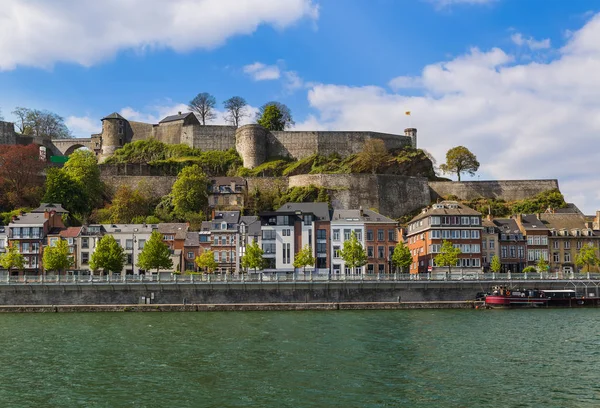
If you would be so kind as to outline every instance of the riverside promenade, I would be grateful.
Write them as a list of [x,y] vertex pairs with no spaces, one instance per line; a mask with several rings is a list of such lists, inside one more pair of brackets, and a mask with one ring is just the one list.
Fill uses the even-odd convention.
[[319,310],[432,308],[472,308],[478,306],[475,302],[479,293],[489,291],[495,286],[505,286],[512,289],[524,288],[539,289],[574,289],[585,297],[600,298],[600,276],[588,274],[583,275],[561,276],[554,274],[480,274],[476,275],[458,274],[435,274],[419,276],[393,275],[328,276],[305,274],[270,274],[243,275],[91,276],[50,276],[22,279],[14,277],[0,280],[0,305],[13,312],[15,307],[55,307],[49,311],[81,310],[94,308],[98,310],[196,310]]

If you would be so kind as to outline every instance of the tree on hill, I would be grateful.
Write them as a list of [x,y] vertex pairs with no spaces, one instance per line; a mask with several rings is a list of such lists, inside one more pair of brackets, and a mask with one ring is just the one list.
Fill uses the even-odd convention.
[[171,252],[169,246],[162,241],[162,235],[157,231],[153,231],[149,239],[145,244],[143,249],[139,256],[137,265],[141,268],[147,270],[151,270],[156,269],[157,273],[161,269],[169,269],[173,267],[173,263],[171,259]]
[[341,258],[344,260],[345,264],[348,268],[354,269],[362,266],[366,264],[368,260],[367,254],[362,245],[358,240],[355,233],[353,231],[349,240],[345,241],[341,250],[340,253]]
[[499,257],[496,255],[495,254],[492,258],[490,266],[490,268],[492,271],[492,272],[496,273],[500,272],[501,268],[501,263]]
[[36,137],[56,139],[71,138],[72,135],[65,123],[63,118],[55,113],[45,110],[30,109],[21,107],[17,107],[12,113],[20,120],[16,124],[18,131],[22,134]]
[[458,257],[461,253],[461,250],[459,248],[455,248],[451,241],[444,240],[439,254],[435,258],[435,265],[443,267],[448,267],[450,273],[451,271],[451,267],[456,265],[458,261]]
[[294,268],[303,268],[303,272],[305,272],[306,266],[310,266],[315,264],[315,259],[312,253],[312,249],[309,245],[305,245],[295,256],[293,264]]
[[214,111],[216,103],[215,97],[208,93],[202,92],[197,95],[189,104],[188,106],[191,111],[196,113],[199,118],[202,125],[206,125],[206,123],[216,118],[216,114]]
[[248,116],[247,111],[247,103],[245,99],[239,96],[234,96],[224,101],[224,107],[226,111],[224,118],[227,122],[234,126],[238,127],[240,125],[240,121],[245,117]]
[[73,180],[81,185],[85,194],[85,198],[87,206],[85,210],[86,215],[101,204],[104,191],[104,186],[100,178],[100,171],[95,154],[88,150],[75,150],[69,157],[62,170]]
[[90,261],[90,267],[93,271],[102,270],[104,274],[111,273],[121,273],[122,270],[125,263],[125,256],[123,248],[120,246],[112,235],[104,235],[97,243],[95,251],[92,253]]
[[401,240],[394,249],[392,257],[392,262],[395,266],[400,268],[403,273],[405,268],[409,267],[413,260],[412,255],[409,248],[404,244]]
[[73,214],[84,214],[88,209],[88,203],[85,190],[82,184],[74,180],[65,172],[61,169],[55,168],[50,168],[47,170],[46,183],[46,191],[43,198],[43,202],[54,203],[61,203],[64,208]]
[[19,252],[19,241],[13,241],[7,248],[6,252],[0,255],[0,264],[2,268],[7,269],[10,273],[13,268],[15,268],[19,271],[23,269],[25,260],[23,255]]
[[27,146],[15,145],[0,145],[0,182],[3,192],[1,199],[6,201],[7,205],[13,208],[21,206],[33,205],[37,205],[43,192],[43,180],[41,173],[45,166],[44,162],[40,160],[39,146],[32,144]]
[[150,200],[146,197],[137,189],[132,189],[128,186],[122,185],[117,190],[111,202],[111,205],[107,208],[109,215],[109,223],[132,223],[133,219],[141,217],[144,218],[150,215]]
[[446,162],[440,166],[440,170],[445,173],[454,173],[458,176],[458,181],[461,181],[461,174],[465,172],[473,176],[481,164],[477,160],[476,156],[465,147],[463,146],[458,146],[448,150],[446,157]]
[[69,246],[67,241],[63,239],[59,239],[53,246],[49,246],[44,249],[42,261],[44,269],[47,271],[52,271],[65,272],[67,268],[71,267],[73,264],[73,258],[69,250]]
[[589,244],[582,247],[577,255],[575,262],[578,267],[581,268],[585,266],[586,272],[590,272],[590,267],[597,266],[600,262],[600,260],[596,254],[596,250],[592,244]]
[[384,142],[379,139],[370,139],[365,142],[362,151],[358,153],[355,162],[358,166],[359,170],[363,171],[367,170],[373,174],[376,174],[379,169],[389,163],[392,158],[389,154]]
[[207,205],[208,199],[208,180],[205,174],[197,164],[183,168],[180,172],[171,190],[173,208],[176,214],[181,217],[188,213],[198,213]]
[[204,269],[207,273],[211,273],[218,267],[218,263],[214,260],[214,252],[210,250],[205,250],[200,256],[196,257],[195,262],[197,266]]
[[245,253],[241,260],[242,267],[246,269],[250,268],[254,269],[256,274],[257,269],[264,269],[265,261],[263,257],[264,251],[260,247],[256,241],[254,241],[246,246]]
[[295,124],[295,123],[292,117],[291,110],[284,104],[275,101],[271,101],[261,106],[256,115],[257,123],[269,130],[276,131],[282,131],[289,128]]

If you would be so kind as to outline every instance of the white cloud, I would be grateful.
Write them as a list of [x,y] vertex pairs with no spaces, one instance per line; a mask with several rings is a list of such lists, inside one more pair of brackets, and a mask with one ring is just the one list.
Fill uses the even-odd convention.
[[521,33],[516,33],[511,36],[511,40],[518,46],[526,46],[533,51],[543,49],[547,49],[551,47],[551,43],[550,39],[536,40],[532,37],[526,38],[525,39]]
[[[413,125],[419,129],[418,143],[442,162],[448,149],[458,145],[465,145],[477,155],[482,165],[479,173],[482,179],[558,178],[563,192],[585,211],[591,212],[600,207],[600,180],[597,176],[597,167],[600,162],[600,150],[597,146],[600,131],[600,75],[600,19],[600,13],[572,35],[554,60],[543,62],[516,62],[513,56],[498,48],[485,51],[474,49],[452,60],[425,66],[417,80],[423,84],[423,95],[417,96],[391,92],[376,86],[355,87],[326,84],[313,85],[308,94],[309,103],[317,112],[296,127],[302,129],[371,130],[403,134],[403,128]],[[404,111],[412,111],[412,117],[405,117]]]
[[86,138],[93,134],[100,133],[102,128],[101,121],[97,118],[91,118],[88,116],[78,117],[74,116],[70,116],[65,119],[65,123],[69,129],[75,137],[81,137]]
[[101,1],[85,0],[65,0],[57,1],[35,0],[3,0],[0,12],[0,70],[10,70],[19,65],[41,67],[50,67],[57,62],[67,62],[89,66],[113,57],[119,52],[125,50],[145,51],[154,49],[167,48],[182,52],[200,48],[209,49],[219,46],[232,36],[252,34],[262,23],[281,29],[288,27],[303,18],[317,20],[319,11],[313,0],[168,0],[105,0]]
[[255,62],[255,63],[247,65],[243,67],[243,72],[251,77],[255,81],[271,80],[275,80],[279,79],[281,75],[279,67],[276,65],[267,65],[259,62]]
[[406,76],[399,76],[394,78],[388,82],[388,86],[392,89],[396,91],[402,89],[418,88],[422,87],[422,83],[420,78],[416,77]]

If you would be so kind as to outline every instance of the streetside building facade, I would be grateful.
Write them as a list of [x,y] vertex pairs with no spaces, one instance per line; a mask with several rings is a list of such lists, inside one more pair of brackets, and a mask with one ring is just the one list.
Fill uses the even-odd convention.
[[484,271],[489,271],[492,260],[494,256],[499,256],[498,234],[499,234],[498,228],[489,215],[487,218],[483,218],[482,221],[483,230],[482,231],[482,266]]
[[455,248],[460,248],[461,252],[456,266],[464,268],[476,268],[481,271],[482,260],[481,249],[482,217],[479,212],[455,201],[442,201],[422,211],[422,213],[415,217],[408,223],[407,236],[408,246],[413,256],[413,262],[410,268],[410,274],[426,273],[435,267],[435,256],[440,253],[443,241],[450,241]]
[[527,243],[526,238],[522,233],[514,219],[508,218],[494,219],[494,224],[497,226],[500,251],[499,257],[501,262],[501,273],[517,272],[516,273],[522,272],[527,265],[527,261],[526,257],[527,251]]
[[549,230],[536,214],[517,214],[514,218],[522,234],[526,236],[527,242],[527,266],[535,266],[540,259],[543,258],[547,261],[550,259],[548,255],[549,251],[548,242]]
[[215,212],[211,221],[211,229],[210,231],[212,240],[211,249],[213,251],[215,260],[218,264],[218,268],[216,272],[230,273],[239,270],[239,259],[237,255],[237,244],[239,240],[239,231],[240,211],[224,211],[220,212]]

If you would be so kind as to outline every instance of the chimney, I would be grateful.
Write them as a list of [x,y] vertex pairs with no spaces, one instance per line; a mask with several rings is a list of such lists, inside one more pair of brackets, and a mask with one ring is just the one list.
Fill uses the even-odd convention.
[[12,219],[12,222],[14,222],[19,218],[15,215],[13,215],[11,219]]
[[359,210],[360,217],[363,217],[364,215],[363,207],[361,206],[360,205]]
[[215,210],[213,207],[211,214],[211,220],[214,220],[215,218]]
[[488,213],[487,217],[486,217],[488,221],[492,221],[493,217],[492,217],[491,213]]
[[21,216],[24,216],[26,214],[25,211],[21,210],[20,213]]
[[179,110],[178,115],[182,115],[182,112],[180,111]]
[[48,219],[50,214],[46,208],[44,211],[44,218],[47,219]]

